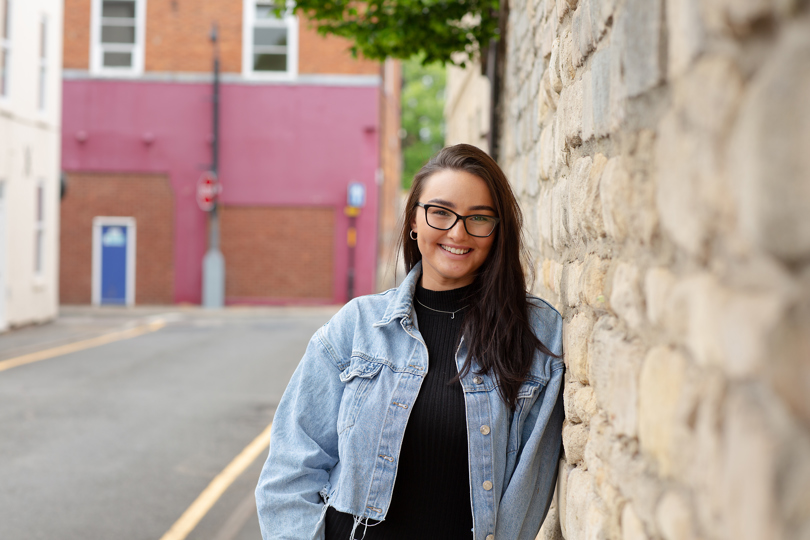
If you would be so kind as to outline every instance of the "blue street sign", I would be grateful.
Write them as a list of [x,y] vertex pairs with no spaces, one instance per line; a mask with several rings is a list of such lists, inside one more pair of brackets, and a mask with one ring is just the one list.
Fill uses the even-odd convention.
[[348,206],[360,208],[365,205],[366,193],[364,184],[357,182],[349,183],[348,190],[348,195],[347,202]]

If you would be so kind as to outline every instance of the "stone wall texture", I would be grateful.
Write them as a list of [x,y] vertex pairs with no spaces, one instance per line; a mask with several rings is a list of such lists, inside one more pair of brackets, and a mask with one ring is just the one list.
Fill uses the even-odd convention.
[[795,0],[512,0],[508,23],[500,161],[521,201],[536,276],[534,291],[554,304],[566,319],[564,460],[560,464],[556,500],[538,538],[577,540],[810,540],[810,19],[808,2]]

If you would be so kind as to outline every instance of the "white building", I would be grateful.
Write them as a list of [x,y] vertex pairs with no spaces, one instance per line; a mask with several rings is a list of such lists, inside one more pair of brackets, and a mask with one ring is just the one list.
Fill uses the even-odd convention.
[[0,0],[0,329],[51,319],[57,315],[58,301],[60,168],[61,76],[62,50],[63,0]]

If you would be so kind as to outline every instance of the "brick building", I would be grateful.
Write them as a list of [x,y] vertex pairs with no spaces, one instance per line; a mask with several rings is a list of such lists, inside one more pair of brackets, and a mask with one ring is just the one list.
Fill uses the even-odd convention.
[[[118,289],[121,303],[201,302],[202,259],[207,247],[208,215],[196,206],[196,183],[212,161],[212,26],[217,25],[221,72],[220,111],[221,246],[226,262],[226,303],[328,303],[346,301],[348,264],[346,201],[348,183],[357,181],[366,187],[366,205],[357,219],[355,295],[375,292],[379,239],[378,215],[387,215],[386,185],[398,185],[398,144],[382,144],[398,128],[398,67],[350,57],[345,40],[319,36],[308,21],[291,14],[276,18],[269,2],[260,0],[192,2],[188,0],[65,0],[62,166],[69,182],[62,204],[60,298],[63,303],[105,302],[109,269],[116,265],[132,282]],[[131,251],[115,263],[100,263],[126,244]]]

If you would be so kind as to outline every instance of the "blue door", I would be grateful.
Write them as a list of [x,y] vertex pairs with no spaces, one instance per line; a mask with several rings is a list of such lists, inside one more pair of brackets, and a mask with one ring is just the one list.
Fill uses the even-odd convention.
[[127,277],[127,250],[128,230],[127,226],[113,225],[103,225],[101,232],[101,304],[113,304],[122,305],[126,304],[127,293],[126,289]]

